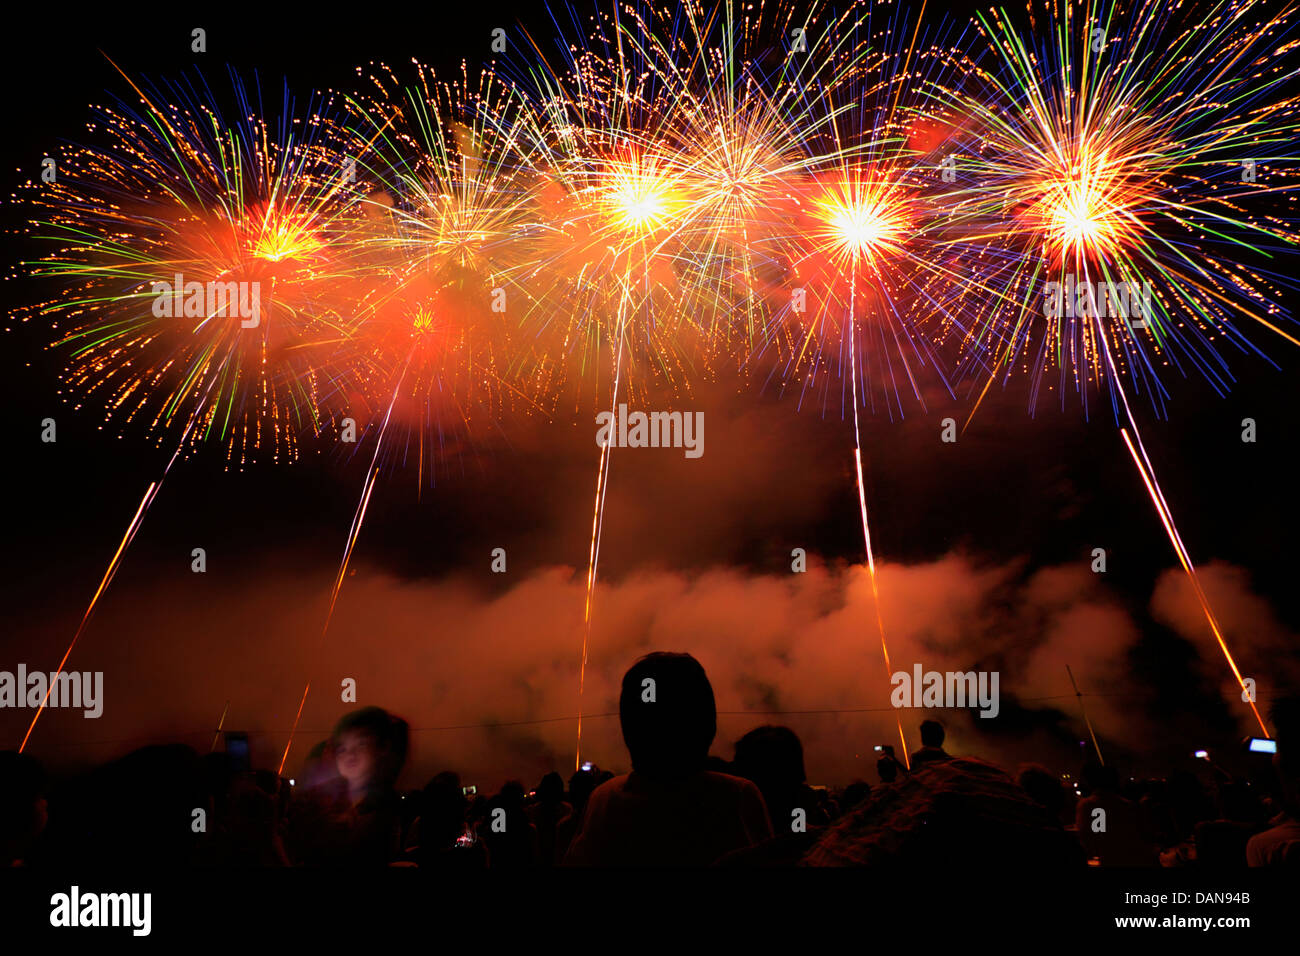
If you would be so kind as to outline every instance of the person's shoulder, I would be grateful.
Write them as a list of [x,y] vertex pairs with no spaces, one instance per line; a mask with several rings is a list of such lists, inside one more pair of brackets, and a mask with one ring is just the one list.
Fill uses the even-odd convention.
[[712,771],[704,771],[700,778],[706,786],[712,789],[730,791],[738,793],[745,793],[749,791],[759,792],[757,786],[751,781],[743,777]]
[[588,799],[588,805],[595,801],[604,801],[624,791],[627,787],[630,776],[628,773],[614,777],[597,786],[591,793]]
[[701,772],[701,777],[716,785],[720,785],[739,786],[750,783],[746,778],[731,774],[715,771],[706,770]]
[[1248,841],[1248,846],[1252,844],[1261,847],[1292,842],[1300,839],[1300,822],[1288,819],[1284,819],[1267,829],[1252,835]]
[[1269,866],[1273,861],[1273,856],[1278,848],[1284,842],[1279,838],[1278,827],[1274,828],[1252,835],[1247,841],[1245,851],[1248,866],[1255,867]]

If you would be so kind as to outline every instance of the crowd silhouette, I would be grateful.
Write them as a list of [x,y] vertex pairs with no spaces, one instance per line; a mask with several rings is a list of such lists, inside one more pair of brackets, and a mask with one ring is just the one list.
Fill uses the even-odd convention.
[[52,785],[35,759],[13,752],[0,753],[0,864],[10,866],[102,865],[125,860],[143,866],[411,866],[448,872],[492,868],[709,866],[925,866],[946,860],[988,859],[999,865],[1038,869],[1096,866],[1300,866],[1300,774],[1287,745],[1299,740],[1296,699],[1278,701],[1271,711],[1279,749],[1243,779],[1209,764],[1209,783],[1186,771],[1160,779],[1123,778],[1110,763],[1088,762],[1073,785],[1040,765],[1023,765],[1014,776],[988,762],[944,751],[944,728],[934,719],[921,723],[921,748],[900,763],[889,746],[878,747],[876,785],[860,780],[835,790],[808,785],[800,739],[788,726],[760,726],[737,740],[731,762],[709,755],[718,729],[713,689],[702,666],[688,654],[659,652],[636,661],[622,680],[619,723],[633,770],[618,776],[595,768],[545,775],[532,791],[513,779],[492,795],[478,794],[451,771],[437,773],[422,789],[400,794],[395,785],[409,753],[407,723],[375,706],[349,713],[310,754],[294,784],[269,771],[240,769],[222,752],[201,756],[183,745],[148,746],[63,785]]

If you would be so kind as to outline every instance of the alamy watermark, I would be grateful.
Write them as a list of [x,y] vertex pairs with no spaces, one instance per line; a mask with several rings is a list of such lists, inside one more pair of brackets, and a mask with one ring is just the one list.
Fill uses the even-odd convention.
[[612,410],[599,412],[596,417],[596,444],[601,447],[608,445],[625,448],[685,448],[685,457],[695,459],[703,455],[703,412],[628,412],[626,404],[619,404],[617,414]]
[[1136,283],[1120,282],[1079,282],[1074,274],[1067,274],[1064,282],[1053,281],[1046,284],[1043,314],[1049,318],[1089,318],[1100,317],[1134,319],[1133,328],[1144,328],[1152,315],[1152,288],[1149,282]]
[[922,664],[914,664],[913,672],[899,671],[892,675],[891,684],[895,687],[891,694],[891,702],[894,707],[960,708],[977,707],[982,718],[995,718],[999,712],[999,672],[923,672]]
[[205,284],[197,281],[185,282],[183,274],[176,274],[174,283],[154,281],[151,290],[154,295],[153,314],[160,318],[192,317],[205,319],[227,317],[241,319],[241,328],[256,328],[260,322],[260,281],[222,282],[210,281]]
[[84,672],[68,671],[49,673],[37,671],[29,673],[25,664],[19,664],[16,672],[0,671],[0,708],[38,708],[44,706],[54,708],[83,708],[85,718],[98,719],[103,713],[103,672]]
[[54,927],[130,927],[134,936],[149,936],[151,931],[151,892],[113,893],[83,893],[78,885],[72,885],[68,893],[56,893],[51,896],[50,925]]

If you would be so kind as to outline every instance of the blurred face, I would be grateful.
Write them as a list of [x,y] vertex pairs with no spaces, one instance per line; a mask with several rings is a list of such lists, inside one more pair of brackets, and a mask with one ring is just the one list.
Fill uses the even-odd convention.
[[366,785],[373,777],[375,766],[375,740],[370,735],[355,731],[349,731],[340,736],[335,747],[336,763],[339,774],[345,779],[351,788],[358,789]]

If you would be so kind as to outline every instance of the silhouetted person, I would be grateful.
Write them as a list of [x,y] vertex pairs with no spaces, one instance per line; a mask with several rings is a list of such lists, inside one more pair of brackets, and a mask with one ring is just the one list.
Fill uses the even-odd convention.
[[1284,866],[1292,869],[1300,867],[1300,762],[1294,748],[1300,747],[1300,698],[1292,697],[1277,701],[1270,713],[1276,731],[1277,751],[1272,760],[1277,789],[1275,806],[1279,811],[1269,822],[1269,828],[1251,837],[1247,844],[1246,855],[1249,867]]
[[949,759],[950,755],[943,749],[945,734],[942,724],[935,720],[925,720],[920,726],[920,732],[922,747],[910,756],[910,765],[913,770],[935,761]]
[[210,842],[209,834],[194,832],[194,810],[203,809],[210,832],[215,818],[203,760],[189,747],[177,744],[142,747],[87,775],[68,803],[52,814],[49,838],[71,857],[67,863],[95,862],[105,865],[127,865],[164,869],[189,866],[200,859],[203,847]]
[[803,810],[803,823],[807,826],[822,826],[830,822],[821,809],[819,796],[807,786],[802,746],[798,737],[789,727],[765,725],[748,732],[735,744],[735,758],[732,765],[734,773],[756,784],[763,796],[774,831],[778,836],[791,833],[795,809]]
[[529,808],[529,815],[537,831],[538,863],[544,867],[554,866],[561,858],[557,853],[560,827],[573,815],[573,808],[565,799],[563,778],[557,773],[552,772],[545,775],[539,784],[536,792],[537,802]]
[[758,844],[773,834],[760,791],[749,780],[705,770],[709,748],[716,733],[716,707],[712,688],[702,666],[689,654],[653,653],[636,662],[624,676],[620,700],[620,719],[624,741],[632,760],[633,772],[609,780],[592,792],[581,827],[566,856],[566,863],[581,865],[645,866],[664,865],[708,865],[731,851]]
[[569,847],[581,826],[589,798],[599,784],[599,770],[577,770],[569,779],[568,790],[569,802],[573,808],[571,814],[559,823],[557,831],[556,861],[564,862]]
[[526,867],[534,864],[536,857],[536,831],[524,808],[524,789],[518,781],[508,781],[496,796],[489,800],[486,818],[478,825],[478,838],[487,848],[489,866],[493,868]]
[[1017,783],[1034,801],[1047,810],[1053,820],[1063,823],[1067,804],[1067,797],[1065,789],[1058,777],[1041,765],[1027,763],[1020,768],[1017,778]]
[[452,772],[442,772],[433,777],[424,788],[421,815],[413,824],[409,854],[422,868],[450,870],[481,869],[487,865],[486,850],[467,821],[468,800],[464,793],[459,775]]
[[898,761],[891,746],[885,745],[882,749],[881,754],[876,763],[877,772],[881,782],[885,784],[892,783],[901,772],[906,772],[906,768]]
[[1097,857],[1103,866],[1149,866],[1158,863],[1157,849],[1143,830],[1138,806],[1120,793],[1118,776],[1113,766],[1104,766],[1090,760],[1081,773],[1081,782],[1089,792],[1076,806],[1076,826],[1079,839],[1089,856]]

